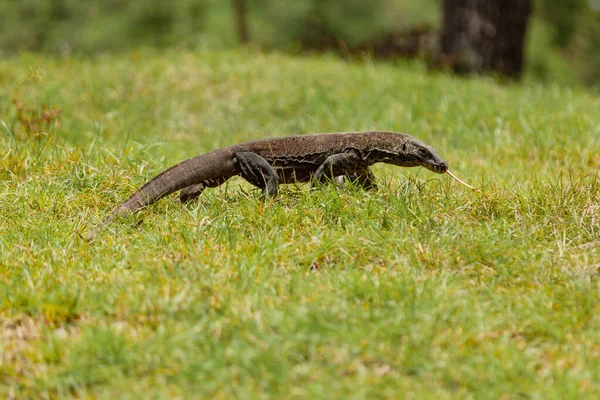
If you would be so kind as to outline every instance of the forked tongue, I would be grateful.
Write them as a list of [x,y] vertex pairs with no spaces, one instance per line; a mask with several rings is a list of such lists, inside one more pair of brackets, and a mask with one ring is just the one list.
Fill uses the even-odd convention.
[[446,173],[452,178],[461,184],[472,189],[476,189],[476,188],[464,182],[458,178],[448,170],[446,170]]

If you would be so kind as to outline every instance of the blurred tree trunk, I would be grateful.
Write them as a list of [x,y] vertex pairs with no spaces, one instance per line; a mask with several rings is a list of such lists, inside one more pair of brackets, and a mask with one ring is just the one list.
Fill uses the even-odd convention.
[[449,66],[457,73],[477,73],[496,72],[504,76],[516,79],[520,77],[523,68],[524,50],[524,42],[528,19],[532,10],[532,0],[444,0],[444,15],[440,57],[443,64]]
[[238,37],[241,43],[246,44],[250,42],[249,32],[247,22],[247,0],[232,0],[233,9],[235,18],[236,29],[237,31]]

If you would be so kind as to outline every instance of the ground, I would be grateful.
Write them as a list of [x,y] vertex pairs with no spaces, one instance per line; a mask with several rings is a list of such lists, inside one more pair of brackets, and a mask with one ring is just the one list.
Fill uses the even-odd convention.
[[[327,56],[300,59],[276,54],[172,49],[159,52],[147,50],[90,59],[25,55],[0,62],[0,392],[7,398],[116,397],[315,398],[594,398],[600,395],[600,300],[597,274],[600,267],[600,123],[597,112],[600,101],[591,91],[532,83],[502,86],[487,78],[459,79],[426,70],[418,63],[373,64],[370,60],[346,62]],[[174,196],[159,201],[134,220],[112,223],[90,244],[79,237],[146,180],[175,163],[208,150],[248,140],[303,133],[376,129],[406,132],[435,147],[456,174],[479,189],[475,192],[422,168],[375,167],[380,190],[368,193],[357,188],[287,186],[274,201],[262,202],[258,192],[238,178],[220,189],[207,190],[196,204],[182,207]]]

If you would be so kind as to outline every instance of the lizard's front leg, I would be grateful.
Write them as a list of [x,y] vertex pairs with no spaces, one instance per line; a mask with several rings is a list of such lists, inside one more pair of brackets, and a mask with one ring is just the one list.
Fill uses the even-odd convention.
[[235,154],[240,172],[240,176],[252,184],[262,189],[263,193],[266,197],[276,197],[278,190],[278,175],[273,167],[262,157],[255,153],[249,152],[240,152]]
[[336,176],[335,180],[336,184],[343,184],[349,181],[354,183],[366,190],[376,190],[377,186],[375,176],[372,171],[369,167],[363,169],[355,171],[344,175]]
[[320,182],[324,182],[328,179],[333,180],[336,176],[352,174],[352,172],[364,170],[364,168],[361,157],[354,151],[346,151],[346,152],[335,154],[328,157],[319,167],[314,174],[315,179]]

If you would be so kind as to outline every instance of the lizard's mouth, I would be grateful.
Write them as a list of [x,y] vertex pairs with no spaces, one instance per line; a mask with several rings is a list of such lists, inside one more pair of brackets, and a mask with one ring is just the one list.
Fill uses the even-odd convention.
[[442,174],[446,172],[448,168],[447,164],[445,162],[437,163],[436,163],[429,161],[425,163],[424,167],[425,167],[430,170],[437,173]]

